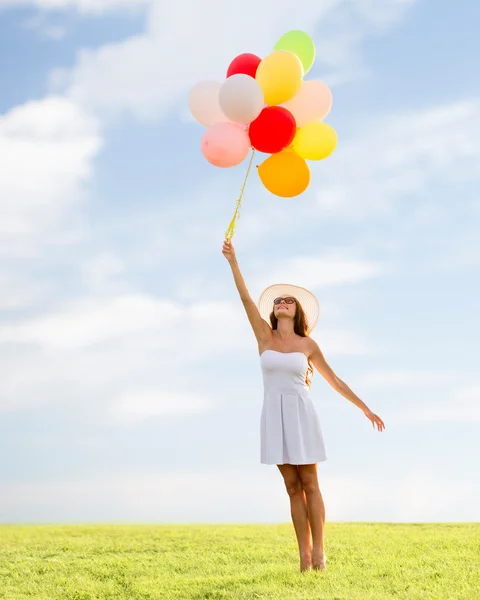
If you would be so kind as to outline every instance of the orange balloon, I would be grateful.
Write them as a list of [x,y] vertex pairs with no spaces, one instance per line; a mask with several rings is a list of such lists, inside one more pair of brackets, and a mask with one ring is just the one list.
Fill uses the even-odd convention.
[[304,192],[308,187],[310,180],[310,170],[305,160],[292,151],[287,149],[272,155],[265,160],[258,168],[259,177],[266,188],[275,195],[282,197],[294,197]]

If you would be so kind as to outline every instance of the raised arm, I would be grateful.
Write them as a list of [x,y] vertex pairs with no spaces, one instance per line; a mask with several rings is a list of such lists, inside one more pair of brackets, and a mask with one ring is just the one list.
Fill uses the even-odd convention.
[[253,330],[256,338],[259,345],[264,344],[267,339],[271,336],[271,327],[261,316],[259,311],[255,303],[252,299],[249,293],[242,275],[239,268],[234,249],[230,241],[224,241],[222,253],[227,259],[230,265],[236,286]]

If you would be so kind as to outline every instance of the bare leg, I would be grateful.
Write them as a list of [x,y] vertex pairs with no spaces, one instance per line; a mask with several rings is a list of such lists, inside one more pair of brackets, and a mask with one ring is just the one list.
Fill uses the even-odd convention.
[[322,495],[319,488],[316,464],[310,465],[299,465],[299,472],[306,497],[307,511],[312,534],[312,567],[315,569],[325,569],[324,544],[325,516],[325,508]]
[[305,494],[303,489],[301,480],[296,466],[287,464],[285,465],[277,465],[284,478],[285,485],[290,498],[291,514],[292,519],[297,539],[300,556],[300,570],[303,571],[307,570],[311,567],[312,549],[310,537],[310,527]]

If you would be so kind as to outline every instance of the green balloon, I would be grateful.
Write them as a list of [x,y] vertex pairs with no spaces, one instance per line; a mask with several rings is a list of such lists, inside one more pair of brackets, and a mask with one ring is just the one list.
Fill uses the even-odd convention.
[[274,48],[276,50],[287,50],[292,52],[297,55],[303,65],[305,75],[310,70],[314,63],[316,50],[315,49],[315,45],[311,37],[305,32],[301,30],[292,30],[283,35],[276,44]]

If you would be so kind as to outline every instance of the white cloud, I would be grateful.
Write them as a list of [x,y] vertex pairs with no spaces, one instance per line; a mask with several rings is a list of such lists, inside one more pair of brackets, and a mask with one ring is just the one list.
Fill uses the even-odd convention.
[[364,16],[370,23],[375,25],[381,29],[387,28],[392,23],[402,18],[406,10],[415,4],[416,0],[393,0],[389,2],[385,2],[382,0],[370,0],[367,2],[357,2],[356,7],[359,14]]
[[477,403],[480,408],[480,383],[475,385],[465,386],[458,389],[453,393],[452,398],[452,402],[460,404]]
[[353,3],[342,0],[326,0],[320,3],[310,0],[299,5],[286,0],[245,1],[240,4],[214,0],[199,3],[195,0],[179,0],[175,3],[155,2],[151,4],[145,33],[122,42],[106,45],[97,50],[82,52],[73,71],[60,70],[52,74],[52,83],[63,88],[74,99],[103,111],[114,112],[125,109],[145,118],[162,118],[173,108],[181,115],[185,110],[187,90],[198,80],[210,78],[223,79],[229,63],[240,52],[254,52],[262,56],[271,52],[276,40],[283,33],[293,28],[300,28],[318,36],[318,61],[328,70],[326,80],[338,81],[356,77],[361,70],[359,66],[360,44],[366,36],[381,31],[401,18],[413,1],[385,0],[363,0]]
[[82,196],[83,187],[92,177],[92,162],[102,144],[97,122],[81,108],[70,100],[52,96],[40,101],[32,101],[14,108],[0,118],[0,156],[2,167],[2,176],[0,180],[0,196],[2,200],[2,218],[0,222],[0,254],[33,253],[38,245],[54,233],[65,235],[69,231],[60,231],[60,226]]
[[308,289],[316,289],[328,286],[342,285],[364,281],[381,275],[384,271],[383,265],[378,262],[356,259],[350,256],[348,251],[338,249],[322,256],[296,256],[283,261],[277,259],[274,267],[267,271],[266,275],[262,275],[262,279],[274,283],[282,281],[289,282],[291,281]]
[[3,272],[0,273],[0,310],[14,310],[26,308],[33,305],[44,297],[46,292],[46,287],[44,283],[36,281],[22,273],[16,272],[13,268],[3,267]]
[[[195,0],[183,0],[169,5],[159,2],[152,4],[145,33],[122,42],[106,45],[95,51],[81,53],[76,67],[72,72],[63,74],[69,82],[67,93],[78,101],[108,111],[128,109],[143,117],[163,117],[197,80],[213,76],[223,78],[229,63],[239,52],[248,51],[266,53],[273,44],[279,27],[289,22],[298,10],[294,5],[266,0],[260,4],[250,0],[241,4],[229,4],[219,0],[210,0],[208,6]],[[325,12],[336,0],[329,0],[324,8],[316,9],[313,2],[307,3],[304,19]],[[253,10],[255,14],[255,19],[250,18]]]
[[48,39],[55,40],[61,40],[67,35],[67,28],[62,25],[49,23],[45,18],[45,13],[41,13],[27,19],[23,23],[23,27],[28,30],[37,32],[42,36]]
[[43,348],[59,350],[81,348],[100,343],[130,333],[161,327],[164,337],[164,347],[168,348],[167,336],[173,334],[175,326],[186,312],[178,305],[168,300],[158,300],[152,297],[137,295],[125,295],[111,298],[78,300],[48,315],[32,318],[19,323],[5,324],[0,329],[0,341],[37,345]]
[[99,14],[112,10],[129,9],[135,9],[149,4],[152,0],[0,0],[0,10],[4,8],[29,7],[35,7],[43,10],[58,11],[72,8],[77,10],[82,13]]
[[[340,144],[335,152],[329,159],[328,169],[323,172],[325,181],[317,196],[317,207],[323,216],[336,215],[349,219],[363,219],[375,212],[391,215],[393,206],[391,202],[422,191],[439,182],[446,184],[462,181],[477,181],[480,177],[478,166],[480,162],[480,102],[472,100],[381,118],[363,124],[354,138]],[[415,217],[419,223],[438,219],[438,214],[434,206],[430,206]]]
[[[193,399],[202,394],[195,381],[181,379],[184,368],[193,371],[201,367],[196,364],[217,355],[220,347],[223,357],[228,357],[231,352],[249,350],[254,339],[246,319],[237,305],[233,306],[226,302],[207,302],[182,305],[171,300],[136,294],[124,294],[117,296],[81,299],[60,305],[56,310],[40,316],[21,319],[0,325],[0,347],[3,357],[0,363],[0,409],[5,411],[20,410],[26,407],[69,401],[96,405],[100,413],[109,404],[120,403],[117,413],[132,412],[133,398],[140,398],[137,408],[143,415],[151,411],[152,394],[183,394],[182,411],[190,410],[185,398],[192,392]],[[199,405],[196,400],[190,409],[195,411]],[[176,383],[171,390],[168,386],[168,381]],[[182,381],[188,387],[182,388]]]
[[116,286],[121,289],[124,285],[122,275],[124,275],[125,269],[124,261],[115,253],[107,250],[99,253],[92,257],[84,260],[80,265],[80,269],[84,282],[89,288],[98,292],[103,290],[107,290],[111,293]]

